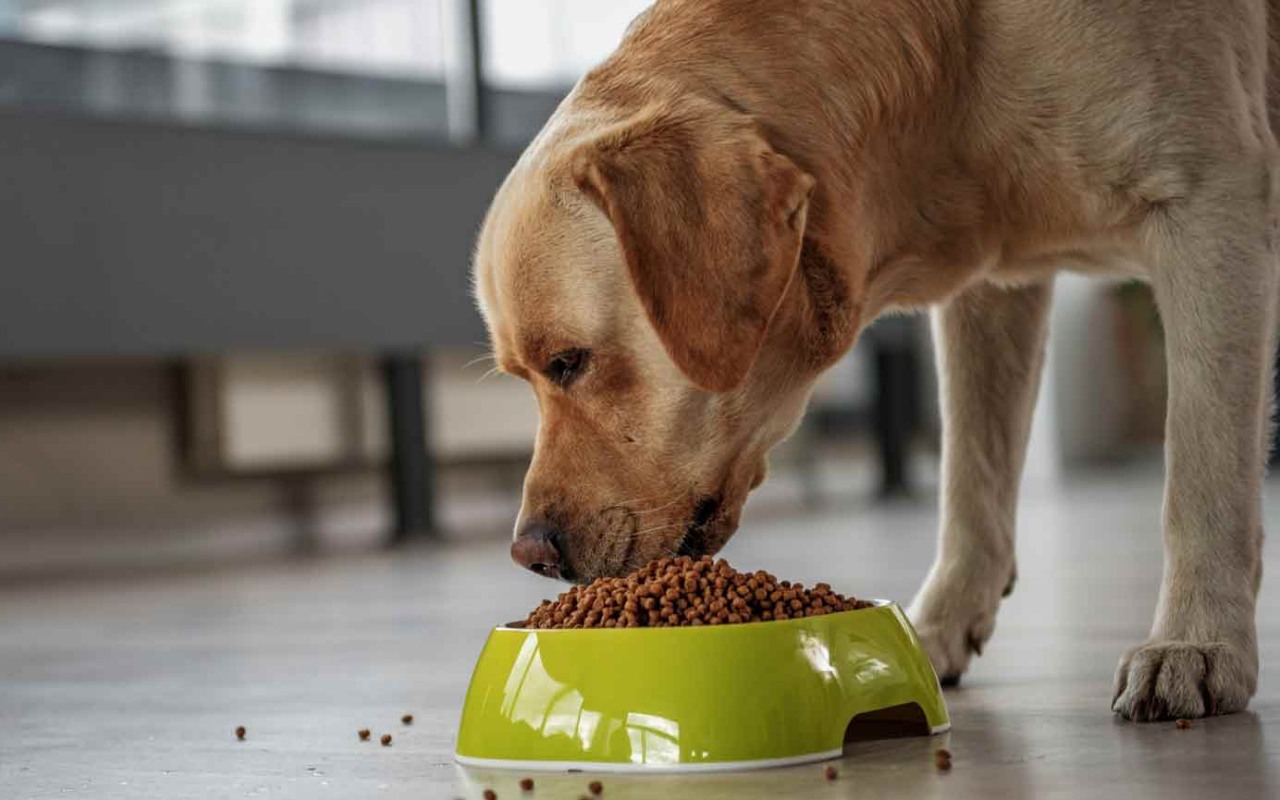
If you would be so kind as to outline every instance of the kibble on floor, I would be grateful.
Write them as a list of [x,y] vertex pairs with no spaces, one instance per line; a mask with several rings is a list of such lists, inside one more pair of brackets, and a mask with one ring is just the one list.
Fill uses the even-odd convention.
[[235,735],[238,740],[243,741],[246,736],[246,730],[244,726],[238,726],[235,730]]
[[824,772],[825,778],[829,781],[835,781],[839,775],[837,768],[832,765],[826,765]]
[[360,729],[358,732],[358,736],[361,741],[367,741],[370,739],[371,733],[369,729]]
[[389,734],[385,734],[381,737],[380,741],[383,746],[390,746],[392,742],[392,736]]
[[520,782],[520,786],[521,790],[525,792],[531,792],[534,788],[534,781],[530,778],[523,778]]
[[584,586],[574,586],[554,600],[546,600],[525,619],[526,628],[568,628],[667,627],[735,624],[817,616],[867,607],[871,604],[833,591],[829,585],[821,582],[812,589],[787,581],[780,581],[769,572],[740,573],[722,559],[681,557],[660,559],[622,578],[602,578]]
[[603,784],[599,781],[593,781],[587,786],[592,795],[600,795],[603,791]]
[[940,748],[935,753],[935,757],[934,761],[936,769],[940,771],[949,771],[952,766],[952,757],[950,751],[944,748]]
[[414,718],[412,714],[406,714],[401,717],[402,724],[406,725],[410,725],[414,722]]

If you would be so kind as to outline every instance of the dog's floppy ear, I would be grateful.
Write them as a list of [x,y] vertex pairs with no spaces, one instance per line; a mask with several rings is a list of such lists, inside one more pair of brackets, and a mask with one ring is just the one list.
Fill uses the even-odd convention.
[[714,113],[651,112],[610,129],[575,152],[572,167],[574,182],[610,219],[619,239],[633,285],[668,354],[687,377],[707,391],[724,392],[740,386],[756,359],[768,328],[797,267],[814,179],[768,145],[751,118],[718,111]]

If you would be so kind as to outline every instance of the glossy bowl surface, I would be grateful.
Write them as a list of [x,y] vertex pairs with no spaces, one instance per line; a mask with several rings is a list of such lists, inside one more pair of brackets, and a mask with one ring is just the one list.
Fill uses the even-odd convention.
[[859,715],[907,709],[922,717],[921,733],[938,733],[949,728],[948,713],[934,672],[903,612],[893,603],[878,602],[873,607],[810,618],[746,624],[684,628],[534,630],[503,626],[493,630],[477,662],[464,705],[457,742],[457,761],[467,765],[528,769],[614,771],[746,769],[833,758],[841,753],[850,721]]

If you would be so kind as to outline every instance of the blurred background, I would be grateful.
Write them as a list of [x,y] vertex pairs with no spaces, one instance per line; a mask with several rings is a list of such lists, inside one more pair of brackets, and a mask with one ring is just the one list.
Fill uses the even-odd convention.
[[[642,0],[0,0],[0,484],[0,580],[380,548],[398,542],[508,537],[537,421],[532,396],[519,381],[487,374],[485,335],[467,290],[470,248],[488,200],[508,167],[578,77],[613,49]],[[823,381],[802,430],[773,459],[774,479],[753,500],[754,514],[784,518],[846,503],[935,503],[938,419],[927,319],[880,321]],[[1117,462],[1156,463],[1163,417],[1164,373],[1159,325],[1146,288],[1064,278],[1059,282],[1050,353],[1026,480],[1050,484]]]

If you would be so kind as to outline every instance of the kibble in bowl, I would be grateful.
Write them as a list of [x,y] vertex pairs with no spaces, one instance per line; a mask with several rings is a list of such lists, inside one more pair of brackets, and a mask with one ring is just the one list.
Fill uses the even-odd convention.
[[457,759],[464,764],[495,768],[604,771],[694,771],[743,769],[839,758],[848,733],[869,717],[893,718],[924,734],[946,730],[950,722],[936,677],[901,609],[891,602],[858,600],[820,584],[810,589],[761,572],[738,572],[719,560],[679,558],[661,560],[631,575],[574,588],[536,608],[525,620],[493,629],[474,670],[457,737]]
[[779,579],[763,570],[750,573],[736,571],[723,559],[717,561],[708,556],[697,559],[683,557],[663,558],[624,578],[602,578],[584,586],[574,586],[554,600],[546,600],[524,620],[526,628],[593,628],[688,627],[788,620],[856,610],[872,604],[834,592],[829,585],[820,582],[812,589]]

